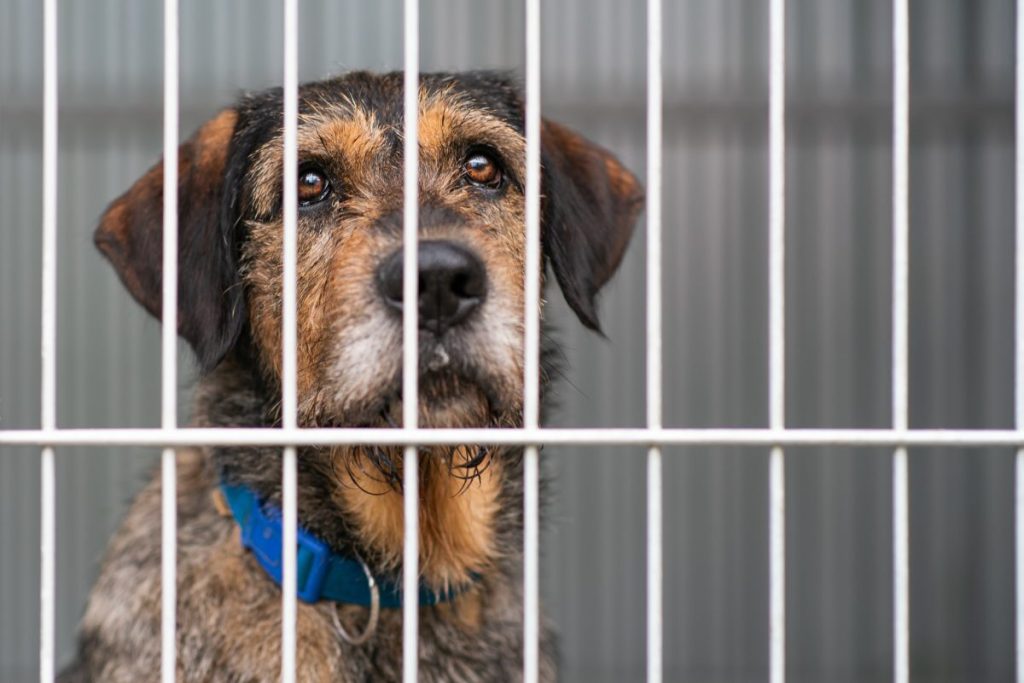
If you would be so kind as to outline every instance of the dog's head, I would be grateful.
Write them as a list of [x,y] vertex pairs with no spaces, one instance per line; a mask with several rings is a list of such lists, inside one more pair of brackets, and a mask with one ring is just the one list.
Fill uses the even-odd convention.
[[[283,169],[282,98],[280,89],[246,97],[202,126],[179,150],[179,330],[208,372],[242,347],[259,363],[266,381],[276,386],[281,368],[282,233],[282,176],[298,183],[298,356],[300,425],[373,425],[401,414],[403,75],[355,73],[300,88],[297,169]],[[522,97],[510,79],[498,74],[423,75],[420,87],[420,201],[419,290],[421,423],[425,426],[471,426],[515,421],[521,406],[523,363],[525,156]],[[643,200],[635,177],[605,150],[560,125],[545,120],[542,133],[543,253],[566,299],[586,327],[599,328],[594,298],[621,261]],[[161,315],[162,166],[158,163],[107,209],[95,238],[133,296],[155,315]]]

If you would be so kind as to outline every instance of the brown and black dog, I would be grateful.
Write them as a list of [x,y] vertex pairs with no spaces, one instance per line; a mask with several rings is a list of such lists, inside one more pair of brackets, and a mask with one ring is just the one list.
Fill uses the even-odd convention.
[[[523,370],[525,150],[522,97],[514,81],[502,73],[424,74],[420,86],[420,414],[423,427],[505,427],[521,425]],[[354,73],[301,87],[299,104],[298,369],[299,424],[305,427],[389,426],[401,421],[402,74]],[[282,246],[282,92],[275,90],[247,96],[206,123],[179,150],[180,276],[178,326],[203,368],[194,412],[197,426],[270,427],[280,426]],[[502,681],[522,678],[522,469],[520,448],[425,448],[420,459],[421,592],[434,597],[420,607],[419,670],[428,681]],[[281,452],[275,448],[211,447],[179,452],[178,460],[177,672],[181,681],[268,681],[279,679],[280,590],[260,559],[242,545],[238,511],[225,502],[225,486],[249,492],[268,516],[280,503]],[[598,329],[594,297],[618,268],[642,204],[642,191],[634,177],[608,152],[558,124],[542,123],[543,255],[568,303],[585,326]],[[160,489],[157,477],[138,495],[109,549],[81,623],[78,661],[63,674],[63,681],[153,681],[160,659]],[[298,466],[300,528],[328,548],[339,564],[357,561],[385,587],[400,584],[402,549],[401,448],[300,448]],[[385,606],[368,641],[350,643],[371,618],[368,605],[325,599],[298,603],[298,680],[398,681],[401,669],[401,610]],[[156,316],[161,314],[162,165],[156,165],[107,209],[95,240],[134,297]],[[543,625],[541,679],[557,676],[551,630]],[[541,384],[546,387],[556,354],[545,348]]]

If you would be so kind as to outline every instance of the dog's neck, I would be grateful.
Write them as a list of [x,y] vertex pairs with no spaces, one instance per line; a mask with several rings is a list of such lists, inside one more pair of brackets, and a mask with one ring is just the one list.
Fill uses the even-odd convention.
[[[481,451],[475,447],[421,449],[419,460],[420,486],[420,568],[425,584],[440,592],[505,567],[521,554],[521,449]],[[403,546],[403,497],[400,486],[402,461],[401,448],[300,448],[298,462],[298,504],[300,525],[330,545],[339,554],[356,554],[367,562],[376,574],[396,578],[400,575]],[[201,380],[197,394],[195,422],[202,427],[273,427],[277,398],[252,371],[229,360]],[[261,447],[216,447],[208,449],[215,471],[222,481],[251,487],[261,499],[280,506],[281,450]]]

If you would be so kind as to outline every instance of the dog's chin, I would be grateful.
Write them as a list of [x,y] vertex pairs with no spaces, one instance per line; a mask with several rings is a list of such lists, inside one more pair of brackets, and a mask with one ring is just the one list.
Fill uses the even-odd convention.
[[[500,408],[494,404],[491,393],[486,388],[476,383],[448,373],[427,372],[419,378],[419,426],[425,428],[462,428],[495,426],[500,420]],[[389,420],[396,424],[401,424],[404,402],[398,390],[395,399],[388,403]]]
[[[427,371],[420,374],[418,385],[419,405],[418,426],[422,428],[467,428],[516,426],[521,404],[516,393],[511,399],[487,382],[469,378],[449,371]],[[325,411],[330,417],[325,425],[338,427],[353,426],[377,428],[400,427],[403,422],[403,402],[401,377],[376,389],[374,398],[356,406],[349,405],[346,411]]]
[[[443,344],[421,342],[419,352],[418,403],[419,428],[460,428],[515,427],[521,423],[522,397],[522,371],[515,362],[497,362],[490,357],[492,349],[466,349],[457,337]],[[333,377],[324,375],[321,390],[310,396],[310,401],[301,405],[309,422],[328,427],[396,428],[403,424],[403,385],[401,352],[384,343],[370,363],[350,363]]]

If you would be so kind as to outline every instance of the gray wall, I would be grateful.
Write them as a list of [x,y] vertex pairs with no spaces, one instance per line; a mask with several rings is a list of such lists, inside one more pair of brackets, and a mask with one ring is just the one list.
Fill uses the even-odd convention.
[[[788,425],[882,427],[889,425],[891,14],[887,0],[791,0],[788,13]],[[694,0],[665,3],[665,154],[666,422],[673,426],[765,426],[767,419],[767,155],[767,3],[748,0]],[[912,4],[911,421],[914,427],[1008,428],[1012,423],[1013,6],[1011,0],[915,0]],[[158,425],[158,326],[135,306],[91,247],[90,233],[103,206],[155,160],[161,149],[161,9],[157,1],[60,2],[59,423],[66,427]],[[790,681],[889,681],[891,654],[891,474],[885,451],[805,448],[788,452],[788,662]],[[667,680],[736,682],[767,679],[767,455],[757,449],[673,449],[665,460]],[[1002,450],[918,451],[911,453],[912,669],[916,681],[1009,681],[1012,669],[1012,454]],[[543,454],[557,481],[541,566],[548,609],[560,628],[566,681],[633,681],[643,673],[644,471],[642,453],[625,449],[548,449]],[[0,0],[0,428],[38,425],[41,40],[41,8],[35,0]],[[644,166],[645,18],[642,2],[563,0],[544,3],[544,110],[604,143],[641,174]],[[560,306],[562,337],[572,364],[562,388],[558,425],[641,426],[643,418],[643,230],[602,302],[608,341],[586,333]],[[271,0],[182,1],[182,127],[185,134],[239,92],[280,82],[280,9]],[[66,448],[58,453],[58,653],[65,662],[98,558],[125,504],[154,464],[152,452]],[[38,642],[38,458],[35,449],[1,448],[0,458],[0,681],[33,680]],[[401,2],[302,2],[301,73],[310,79],[352,68],[401,67]],[[426,69],[521,68],[523,19],[519,2],[426,0],[422,12],[422,63]],[[182,409],[195,374],[183,350]]]

